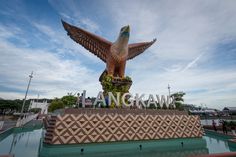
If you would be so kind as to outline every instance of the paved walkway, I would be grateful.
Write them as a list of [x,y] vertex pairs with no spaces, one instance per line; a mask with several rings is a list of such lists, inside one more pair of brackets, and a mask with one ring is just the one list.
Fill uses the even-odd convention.
[[42,125],[43,121],[41,120],[31,120],[31,121],[25,124],[24,127],[33,127],[37,125],[37,126]]
[[[16,126],[16,121],[4,121],[4,123],[3,127],[0,131],[0,134],[6,131],[7,130],[12,128]],[[33,127],[42,125],[43,121],[41,120],[31,120],[31,121],[27,123],[22,127]]]
[[16,126],[16,121],[11,121],[8,120],[4,121],[4,123],[2,129],[1,127],[0,134],[5,131]]

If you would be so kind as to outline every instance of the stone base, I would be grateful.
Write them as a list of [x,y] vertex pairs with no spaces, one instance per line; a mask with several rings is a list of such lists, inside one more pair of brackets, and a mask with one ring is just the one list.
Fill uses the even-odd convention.
[[129,90],[132,84],[132,82],[131,78],[127,76],[128,77],[122,78],[118,77],[114,77],[107,75],[107,73],[105,70],[100,77],[99,80],[102,86],[104,93],[104,95],[107,95],[108,92],[111,92],[115,94],[116,92],[120,92],[121,94],[129,92]]
[[198,137],[202,137],[203,131],[200,123],[200,119],[198,116],[182,115],[167,115],[147,114],[137,113],[139,114],[125,113],[118,113],[116,114],[107,112],[103,114],[97,114],[86,112],[77,114],[66,113],[63,115],[53,116],[48,120],[44,142],[48,144],[73,144],[96,143],[104,142],[121,141],[153,140],[161,139],[182,138]]

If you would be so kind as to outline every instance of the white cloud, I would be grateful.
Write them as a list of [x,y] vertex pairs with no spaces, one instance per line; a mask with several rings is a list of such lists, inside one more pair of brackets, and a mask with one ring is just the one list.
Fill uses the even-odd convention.
[[[130,0],[128,1],[115,1],[103,2],[107,6],[106,10],[110,15],[117,28],[122,25],[131,24],[131,42],[137,42],[148,41],[155,37],[157,38],[157,43],[141,56],[134,59],[134,61],[129,62],[127,68],[134,81],[132,88],[132,92],[153,93],[168,93],[167,86],[170,82],[173,91],[192,91],[200,89],[205,89],[205,91],[197,93],[191,92],[187,93],[186,98],[186,103],[204,103],[213,107],[223,107],[223,105],[233,106],[236,102],[235,89],[232,85],[235,78],[235,69],[211,69],[207,69],[203,66],[199,67],[198,65],[207,65],[209,60],[215,55],[215,46],[222,42],[236,37],[236,16],[235,1],[183,1],[135,1]],[[214,91],[221,91],[219,96],[215,96]],[[220,99],[217,104],[217,100]]]
[[61,1],[59,4],[58,1],[53,0],[49,0],[49,4],[56,10],[57,10],[59,14],[62,18],[63,19],[67,21],[68,19],[68,22],[72,22],[72,24],[79,26],[81,26],[86,29],[92,32],[96,32],[96,33],[100,32],[100,30],[99,25],[87,17],[82,16],[80,12],[79,5],[77,1],[69,0],[71,1]]
[[79,21],[84,25],[86,26],[84,27],[91,31],[94,32],[98,32],[99,30],[99,26],[94,22],[87,18],[84,18]]
[[196,64],[197,61],[202,57],[203,53],[202,53],[192,61],[189,63],[187,65],[182,71],[183,72],[187,70]]
[[[204,103],[211,107],[220,108],[224,105],[232,106],[236,103],[235,92],[236,87],[235,86],[236,73],[234,69],[228,70],[218,70],[214,71],[204,70],[191,70],[193,71],[188,70],[184,72],[170,72],[168,71],[163,73],[153,72],[154,71],[145,72],[135,71],[133,80],[134,82],[131,92],[134,93],[138,91],[139,93],[154,94],[162,94],[167,95],[168,91],[167,87],[169,83],[171,87],[171,92],[183,91],[186,92],[185,99],[185,103],[196,104]],[[223,101],[216,103],[220,97]],[[193,92],[198,90],[201,92]]]
[[[41,97],[59,97],[64,95],[68,92],[80,92],[84,89],[91,89],[92,94],[96,94],[98,91],[92,90],[94,86],[98,86],[97,78],[99,77],[99,74],[91,69],[89,69],[84,66],[78,61],[64,59],[52,52],[38,49],[22,48],[17,47],[6,41],[2,40],[0,42],[1,55],[0,62],[0,75],[5,79],[0,82],[1,86],[13,89],[18,90],[24,91],[26,87],[28,79],[28,75],[33,69],[34,73],[34,77],[30,89],[33,91],[41,93]],[[15,92],[11,92],[7,95],[8,92],[1,92],[1,97],[8,98],[12,98]],[[15,98],[20,98],[17,96],[21,96],[23,98],[24,93],[19,93],[15,95]],[[28,94],[32,97],[35,97],[36,94]]]
[[197,1],[193,2],[187,1],[180,1],[176,2],[170,1],[131,1],[111,1],[104,3],[107,5],[108,11],[117,27],[126,24],[131,24],[131,40],[135,42],[150,40],[155,37],[157,37],[157,43],[152,48],[152,52],[163,59],[174,60],[179,59],[188,61],[194,58],[209,47],[213,46],[219,40],[223,39],[229,35],[236,34],[235,25],[236,18],[231,16],[236,13],[232,6],[236,3],[233,1],[228,1],[228,3],[223,2],[203,1]]
[[[84,56],[88,58],[95,63],[98,63],[99,61],[96,57],[86,50],[81,46],[71,39],[69,38],[71,37],[67,36],[67,32],[62,28],[63,32],[61,31],[55,30],[49,26],[44,24],[33,22],[32,25],[36,27],[39,31],[48,37],[50,37],[46,39],[54,43],[52,44],[53,48],[57,49],[60,54],[63,55],[69,55],[77,56],[78,54],[79,53]],[[62,24],[61,27],[63,27]]]

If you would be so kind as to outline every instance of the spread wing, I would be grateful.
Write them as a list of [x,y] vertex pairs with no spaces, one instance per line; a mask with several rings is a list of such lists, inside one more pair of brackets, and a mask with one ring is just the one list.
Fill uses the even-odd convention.
[[155,43],[156,39],[154,39],[154,40],[150,42],[146,42],[138,43],[129,44],[128,49],[129,49],[128,56],[127,60],[131,59],[142,53],[154,43]]
[[112,43],[103,38],[100,37],[87,31],[69,24],[65,22],[62,19],[62,23],[64,27],[71,39],[78,43],[98,57],[103,61],[106,62],[106,56],[109,52],[110,47]]

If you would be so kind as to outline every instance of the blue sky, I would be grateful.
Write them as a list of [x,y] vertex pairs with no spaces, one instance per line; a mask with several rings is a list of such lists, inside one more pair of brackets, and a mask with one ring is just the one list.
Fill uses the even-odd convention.
[[219,1],[215,0],[198,0],[194,1],[182,0],[178,1],[162,0],[127,0],[123,1],[109,0],[84,0],[76,1],[68,0],[60,1],[52,0],[12,1],[2,1],[0,7],[0,97],[7,99],[23,98],[30,72],[34,70],[34,76],[30,89],[29,98],[36,98],[38,93],[42,97],[50,98],[63,96],[68,92],[82,92],[83,89],[87,90],[88,96],[95,96],[101,89],[98,79],[105,67],[104,63],[68,37],[61,24],[61,19],[97,34],[111,41],[115,41],[122,26],[129,24],[131,28],[130,43],[135,42],[150,41],[157,37],[157,42],[143,54],[128,62],[126,69],[126,75],[132,76],[133,82],[130,92],[137,93],[168,95],[167,85],[170,84],[172,92],[182,91],[186,92],[185,101],[187,103],[199,105],[203,104],[212,107],[221,109],[225,106],[236,106],[236,1],[232,0]]

